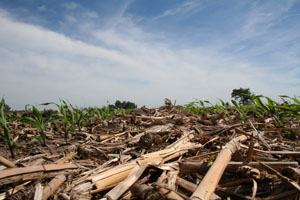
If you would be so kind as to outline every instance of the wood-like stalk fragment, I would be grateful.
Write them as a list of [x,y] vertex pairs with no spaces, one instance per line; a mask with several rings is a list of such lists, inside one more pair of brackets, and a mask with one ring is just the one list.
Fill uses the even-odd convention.
[[193,137],[190,132],[172,144],[168,146],[168,148],[163,150],[143,155],[139,158],[127,164],[120,165],[113,168],[109,168],[105,171],[97,175],[91,177],[92,182],[96,184],[97,189],[90,192],[92,193],[96,193],[113,187],[126,178],[130,173],[136,165],[137,161],[141,165],[162,163],[180,156],[188,152],[189,149],[194,148],[193,144],[189,142],[191,136]]
[[[197,189],[197,185],[186,180],[182,178],[178,177],[177,177],[176,181],[176,185],[177,183],[180,187],[189,192],[192,193]],[[221,200],[222,198],[215,194],[215,193],[211,196],[210,200]]]
[[251,141],[250,144],[247,154],[247,157],[246,162],[248,163],[252,161],[253,156],[254,142],[255,141]]
[[40,178],[47,174],[56,173],[57,176],[58,171],[70,169],[75,169],[78,167],[75,165],[70,163],[66,163],[64,164],[55,164],[41,165],[29,167],[19,168],[15,168],[5,169],[0,171],[0,185],[8,184],[22,180],[30,180]]
[[54,162],[57,164],[61,164],[66,162],[74,158],[77,154],[77,152],[70,152],[72,153],[68,154],[64,157]]
[[9,196],[14,194],[21,190],[24,190],[24,187],[30,183],[32,182],[30,181],[28,181],[11,189],[9,189],[9,190],[5,192],[0,194],[0,200],[4,200],[5,199]]
[[225,146],[218,156],[214,163],[205,176],[196,190],[193,194],[191,198],[193,200],[199,200],[197,199],[205,200],[209,200],[215,189],[226,167],[230,161],[233,153],[237,150],[237,146],[238,146],[240,142],[247,140],[247,136],[243,135],[240,136],[235,138],[225,145]]
[[[248,163],[240,162],[229,162],[229,163],[226,168],[225,171],[230,172],[234,172],[240,167],[246,165],[254,168],[258,168],[260,167],[260,163],[263,163],[268,165],[275,169],[279,170],[280,168],[293,167],[298,167],[298,162],[286,162],[280,161],[278,162],[252,162]],[[180,174],[198,173],[202,174],[206,173],[213,163],[204,162],[200,161],[202,162],[179,162],[179,166]]]
[[184,199],[183,195],[180,195],[176,192],[164,185],[160,183],[155,183],[155,185],[159,187],[159,189],[160,193],[167,197],[167,199],[171,199],[182,200],[188,199],[187,197],[185,198]]
[[189,192],[192,193],[197,189],[197,185],[186,180],[182,178],[178,177],[176,179],[176,185],[177,183],[180,187]]
[[36,187],[34,198],[34,200],[42,200],[43,192],[43,187],[39,182]]
[[48,185],[44,188],[43,193],[42,200],[47,200],[58,188],[66,179],[65,175],[58,175],[50,181]]
[[9,168],[16,168],[15,164],[5,158],[1,156],[0,157],[0,163]]
[[128,190],[139,178],[143,173],[147,167],[147,165],[145,165],[141,166],[141,167],[137,165],[132,171],[129,176],[106,194],[105,197],[111,200],[116,200]]
[[200,161],[202,162],[180,162],[179,165],[180,174],[198,173],[204,173],[211,167],[211,163]]
[[106,171],[98,175],[92,177],[92,181],[96,183],[97,189],[93,191],[92,192],[92,193],[96,193],[110,188],[114,186],[123,180],[129,175],[132,170],[136,165],[136,162],[138,162],[142,165],[159,162],[164,162],[168,160],[170,160],[179,156],[187,152],[189,147],[193,147],[192,146],[189,142],[189,144],[185,144],[178,148],[167,149],[156,152],[151,153],[144,155],[140,158],[130,163],[122,165],[117,166]]

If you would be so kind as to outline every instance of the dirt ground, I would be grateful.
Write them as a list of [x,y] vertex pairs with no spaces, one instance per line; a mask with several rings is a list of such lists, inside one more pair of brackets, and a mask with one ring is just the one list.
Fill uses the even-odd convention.
[[111,120],[103,120],[81,130],[73,130],[71,138],[65,139],[63,130],[59,122],[46,129],[47,138],[45,146],[31,140],[38,135],[37,129],[17,121],[9,121],[8,125],[12,135],[18,145],[16,157],[12,160],[6,142],[0,139],[0,154],[3,158],[0,162],[0,199],[161,199],[299,199],[300,195],[299,177],[300,173],[298,165],[300,157],[299,129],[300,120],[292,119],[288,121],[282,126],[277,126],[272,116],[256,117],[252,113],[248,113],[248,122],[243,123],[238,113],[234,111],[227,113],[204,113],[197,115],[181,111],[167,101],[165,106],[153,109],[145,108],[136,109],[127,114],[114,115]]

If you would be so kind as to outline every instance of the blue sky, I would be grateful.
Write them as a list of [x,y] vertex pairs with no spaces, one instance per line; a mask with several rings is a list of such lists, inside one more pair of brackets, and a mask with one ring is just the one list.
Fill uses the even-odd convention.
[[179,104],[184,104],[197,99],[217,101],[217,97],[229,102],[232,89],[241,87],[248,88],[256,94],[262,94],[274,98],[282,94],[300,96],[300,0],[266,0],[262,1],[248,0],[228,0],[224,1],[210,0],[85,0],[72,1],[59,0],[0,0],[0,96],[4,96],[8,104],[16,109],[22,109],[27,104],[35,105],[63,98],[78,106],[103,106],[118,100],[129,100],[135,102],[140,106],[145,105],[150,107],[161,106],[166,96]]

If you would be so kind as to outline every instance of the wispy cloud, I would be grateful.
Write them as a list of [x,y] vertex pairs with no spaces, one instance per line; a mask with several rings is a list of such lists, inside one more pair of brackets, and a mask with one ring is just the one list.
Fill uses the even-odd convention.
[[74,2],[66,2],[68,3],[64,3],[63,6],[68,9],[73,10],[79,7],[79,4],[78,4]]
[[290,14],[295,12],[290,10],[294,9],[295,1],[288,1],[284,4],[279,3],[277,2],[269,1],[265,3],[260,2],[253,3],[253,6],[243,14],[244,22],[241,26],[236,26],[234,30],[223,38],[218,40],[215,46],[221,51],[225,51],[246,62],[250,63],[255,66],[257,66],[265,70],[264,73],[269,73],[268,69],[274,73],[282,72],[294,68],[300,65],[298,56],[300,41],[300,25],[299,21],[295,15]]
[[253,3],[253,5],[246,20],[246,22],[244,26],[243,27],[243,33],[244,37],[248,39],[249,38],[254,37],[265,34],[268,31],[273,27],[285,20],[287,18],[285,17],[289,15],[289,10],[293,5],[296,2],[293,0],[289,0],[284,4],[277,2],[270,2],[262,4],[263,3]]
[[42,6],[38,6],[37,8],[39,12],[42,12],[46,10],[47,9],[45,5],[40,5]]
[[[105,26],[99,25],[97,20],[89,19],[78,21],[76,28],[84,30],[80,41],[71,36],[50,30],[36,25],[28,24],[15,20],[7,13],[0,11],[0,26],[6,28],[0,30],[0,72],[0,95],[6,95],[8,101],[17,108],[22,108],[27,103],[36,104],[51,100],[55,101],[60,97],[68,99],[74,104],[81,106],[86,105],[105,105],[107,100],[113,103],[116,99],[132,100],[140,105],[155,106],[161,105],[165,96],[175,100],[180,104],[186,103],[196,98],[203,98],[213,101],[218,97],[228,101],[233,88],[242,87],[250,87],[255,93],[267,95],[273,97],[280,94],[294,95],[300,90],[298,46],[291,47],[281,56],[282,51],[275,51],[271,54],[277,57],[278,61],[289,60],[291,66],[283,72],[275,70],[271,63],[258,62],[248,59],[247,55],[254,56],[256,51],[262,53],[291,42],[290,38],[299,38],[297,30],[292,29],[287,32],[280,32],[269,38],[264,37],[261,45],[252,46],[248,42],[257,37],[253,31],[264,25],[266,19],[260,19],[251,25],[246,25],[214,44],[189,46],[185,48],[172,48],[167,36],[163,39],[159,32],[147,32],[125,13],[129,5],[125,5],[120,13],[111,18]],[[246,23],[250,24],[254,10],[248,13]],[[238,51],[231,50],[239,43],[245,46]],[[252,33],[243,38],[241,34],[246,28]],[[288,34],[289,37],[275,38],[281,34]],[[263,17],[273,17],[274,12],[262,12],[272,14]],[[224,46],[231,46],[228,51],[224,51]],[[187,12],[179,9],[174,13]],[[281,70],[283,65],[278,65],[276,69]],[[268,33],[269,29],[266,29],[262,36]],[[267,46],[263,44],[275,44],[275,46]]]
[[169,9],[165,11],[160,15],[153,18],[155,20],[166,17],[181,14],[185,14],[192,11],[193,10],[200,7],[201,6],[201,2],[196,0],[188,0],[190,1],[186,1],[179,5],[174,8]]
[[83,14],[88,18],[98,18],[99,16],[96,12],[92,11],[90,11]]

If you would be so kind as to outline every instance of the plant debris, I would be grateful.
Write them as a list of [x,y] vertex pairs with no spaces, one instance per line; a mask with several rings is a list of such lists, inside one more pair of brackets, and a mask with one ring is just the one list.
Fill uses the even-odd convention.
[[[91,122],[86,120],[84,125],[76,126],[75,122],[72,128],[67,126],[67,119],[63,122],[53,121],[52,127],[41,121],[44,127],[33,126],[16,119],[7,121],[7,126],[11,134],[10,145],[17,141],[17,151],[14,158],[10,158],[10,151],[5,140],[0,140],[0,199],[60,199],[64,200],[79,199],[107,199],[111,200],[118,199],[184,199],[201,200],[218,199],[300,199],[300,171],[299,167],[300,155],[300,120],[295,118],[284,120],[277,118],[275,111],[270,114],[258,115],[243,111],[241,107],[236,104],[234,109],[200,112],[196,114],[180,109],[172,104],[167,98],[163,107],[151,109],[145,107],[135,109],[128,113],[116,113],[109,117]],[[26,113],[26,119],[34,119],[35,114],[40,117],[36,120],[43,120],[42,115],[34,108],[34,113]],[[32,142],[33,138],[44,135],[42,145]],[[47,111],[42,114],[46,117],[57,113],[57,111]],[[67,137],[71,131],[73,137]],[[70,113],[72,107],[68,107]]]

